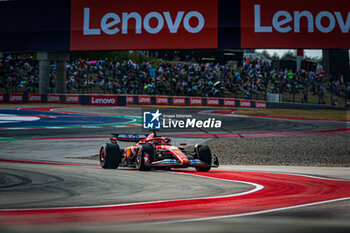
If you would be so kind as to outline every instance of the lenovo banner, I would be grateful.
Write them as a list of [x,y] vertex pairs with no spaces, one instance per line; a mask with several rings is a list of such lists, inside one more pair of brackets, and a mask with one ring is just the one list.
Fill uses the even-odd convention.
[[224,100],[224,107],[235,107],[236,106],[235,101],[236,103],[235,99],[224,98],[223,102]]
[[349,0],[319,1],[315,1],[295,0],[291,1],[271,0],[248,0],[250,1],[241,0],[241,43],[242,48],[350,48],[350,36],[349,32],[350,26],[350,5]]
[[207,98],[207,106],[220,106],[219,99],[217,98]]
[[55,94],[48,94],[47,97],[47,103],[61,103],[60,96],[61,95]]
[[156,96],[156,105],[168,105],[168,97],[166,96]]
[[71,50],[107,50],[130,49],[176,49],[180,48],[184,49],[209,48],[217,48],[217,20],[218,16],[217,5],[217,1],[185,0],[172,1],[152,0],[145,1],[141,0],[127,1],[101,0],[97,2],[94,0],[71,0]]
[[9,103],[23,103],[23,94],[9,94]]
[[185,97],[172,97],[172,99],[173,105],[178,106],[182,106],[186,105]]
[[202,106],[203,100],[201,97],[190,97],[190,106]]
[[310,48],[325,49],[350,48],[350,5],[349,0],[315,1],[296,0],[292,1],[270,0],[213,0],[209,1],[195,0],[180,0],[176,1],[148,0],[121,1],[111,0],[64,0],[56,1],[38,0],[32,1],[14,0],[0,1],[0,52],[78,51],[109,50],[166,49],[222,49],[245,48]]
[[127,95],[126,99],[127,97],[127,104],[134,104],[134,96],[132,95]]
[[151,103],[151,96],[147,95],[141,95],[143,96],[138,96],[138,104],[143,104],[150,105]]
[[42,95],[40,94],[29,94],[28,97],[28,103],[42,103]]
[[4,103],[4,93],[0,93],[0,103]]
[[255,108],[266,108],[267,106],[266,101],[255,101]]
[[80,103],[79,99],[79,95],[73,95],[75,94],[69,95],[70,94],[66,95],[65,102],[67,104],[78,104]]
[[249,100],[240,100],[240,107],[245,108],[251,108],[251,101]]
[[117,96],[105,95],[91,95],[90,98],[90,105],[109,105],[116,106],[117,104]]

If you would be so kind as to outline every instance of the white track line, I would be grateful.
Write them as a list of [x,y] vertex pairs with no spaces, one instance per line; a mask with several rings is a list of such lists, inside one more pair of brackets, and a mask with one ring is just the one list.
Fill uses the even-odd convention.
[[[197,176],[203,178],[235,183],[239,183],[251,185],[255,187],[254,189],[240,193],[218,196],[207,197],[193,198],[182,199],[164,200],[159,201],[139,202],[135,203],[117,204],[105,205],[89,206],[85,206],[63,207],[56,207],[44,208],[12,209],[2,209],[1,208],[0,213],[6,211],[24,211],[29,210],[27,211],[38,210],[50,210],[77,209],[99,208],[110,207],[114,207],[129,206],[133,205],[154,204],[166,202],[175,202],[179,201],[198,200],[209,199],[226,198],[230,197],[241,196],[253,193],[261,190],[265,187],[264,186],[250,182],[239,181],[208,177],[199,175],[189,174],[185,174],[184,175],[188,175]],[[183,173],[176,173],[182,175],[184,174]],[[173,172],[171,173],[175,173],[177,172]]]
[[[143,225],[154,225],[167,224],[180,223],[193,222],[206,221],[222,219],[242,217],[256,215],[269,213],[273,212],[284,211],[286,210],[299,208],[330,203],[340,201],[350,200],[350,197],[346,197],[342,198],[334,199],[324,201],[307,203],[298,205],[273,209],[253,212],[240,214],[228,215],[217,216],[213,217],[197,218],[181,220],[169,221],[164,221],[148,223],[130,224],[123,224],[120,226],[127,226],[134,225],[132,226],[138,225],[136,226]],[[272,174],[283,174],[296,176],[307,177],[311,178],[324,180],[341,181],[350,181],[348,180],[337,179],[320,177],[315,176],[298,174],[288,173],[273,172],[257,171],[253,171],[253,172],[267,173]],[[193,174],[179,173],[183,175],[198,176],[211,179],[218,179],[218,178],[207,177],[205,176]],[[242,170],[239,171],[248,172],[252,172],[252,171]],[[224,179],[219,179],[221,180],[226,180]],[[226,170],[224,171],[228,171],[230,170]]]
[[[313,202],[305,204],[298,205],[273,209],[261,211],[247,213],[241,214],[227,215],[211,217],[201,218],[188,219],[184,220],[168,221],[161,222],[147,223],[140,223],[140,225],[152,225],[161,224],[182,223],[188,222],[205,221],[230,218],[241,217],[255,215],[263,214],[267,213],[287,210],[292,209],[317,205],[330,203],[340,201],[350,200],[350,197],[343,197],[345,198],[334,199],[318,202]],[[319,177],[315,176],[299,174],[273,172],[257,171],[262,173],[283,174],[297,176],[305,177],[324,180],[341,181],[350,181],[348,180],[337,179],[331,178]],[[185,175],[201,176],[202,175],[186,174]],[[244,172],[252,172],[250,171],[244,170]],[[227,171],[229,170],[224,170]]]
[[[194,174],[188,174],[180,172],[174,172],[182,175],[196,176],[205,178],[210,179],[230,182],[237,183],[241,183],[255,186],[255,188],[249,191],[244,192],[235,194],[212,197],[195,198],[172,200],[154,201],[148,202],[132,203],[112,205],[89,206],[73,207],[46,208],[19,209],[6,209],[0,210],[0,212],[5,211],[9,211],[34,210],[44,210],[55,209],[59,210],[66,209],[80,209],[93,208],[114,207],[136,205],[148,204],[152,204],[166,202],[172,202],[186,200],[193,200],[212,199],[229,197],[240,196],[256,192],[265,188],[262,185],[249,182],[240,181],[223,179],[210,177]],[[181,220],[169,221],[163,221],[150,223],[130,224],[123,224],[120,226],[139,225],[157,225],[162,224],[183,223],[190,222],[207,221],[221,219],[240,217],[256,215],[286,210],[317,205],[330,203],[340,201],[350,200],[350,197],[346,197],[342,198],[334,199],[318,202],[314,202],[298,205],[279,208],[261,211],[240,214],[228,215],[217,216],[213,217],[197,218]],[[289,173],[267,172],[260,172],[262,173],[283,174],[306,177],[317,179],[325,180],[342,181],[349,181],[345,180],[328,178],[314,176],[295,174]]]
[[325,201],[317,202],[310,203],[292,206],[279,208],[261,211],[247,213],[231,215],[227,215],[211,217],[201,218],[188,219],[184,220],[166,221],[162,222],[146,223],[142,223],[136,225],[156,225],[161,224],[182,223],[189,222],[206,221],[213,220],[230,218],[241,217],[263,214],[273,212],[282,211],[292,209],[317,205],[330,203],[340,201],[350,200],[350,197],[346,197],[344,198],[334,199]]

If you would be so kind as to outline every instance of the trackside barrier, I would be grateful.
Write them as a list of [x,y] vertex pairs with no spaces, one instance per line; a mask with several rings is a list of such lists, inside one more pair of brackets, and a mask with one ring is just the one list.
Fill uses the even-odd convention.
[[225,98],[223,100],[223,106],[226,107],[236,107],[236,103],[235,99],[231,99]]
[[28,103],[42,103],[42,95],[40,94],[29,94],[27,99]]
[[48,94],[47,97],[47,103],[61,103],[61,95],[57,94]]
[[31,103],[53,103],[51,104],[60,103],[72,104],[91,105],[98,105],[105,106],[103,105],[116,106],[127,106],[127,97],[123,95],[89,95],[67,94],[32,94],[13,93],[9,94],[5,93],[0,93],[0,103],[12,103],[16,104]]
[[99,105],[118,106],[118,96],[112,95],[93,95],[89,96],[89,104],[92,105]]
[[4,103],[5,102],[5,98],[3,93],[0,93],[0,103]]
[[267,106],[266,101],[255,101],[255,108],[266,108]]
[[74,94],[27,94],[14,93],[8,94],[0,93],[0,103],[50,103],[54,104],[56,103],[75,104],[99,106],[114,106],[139,105],[151,105],[160,106],[164,105],[177,106],[197,106],[222,107],[226,107],[230,108],[234,107],[251,108],[267,108],[268,104],[264,101],[239,100],[231,98],[203,97],[168,96],[135,95],[112,95],[86,94],[82,95]]
[[167,96],[162,96],[140,95],[126,95],[126,100],[128,105],[157,105],[184,106],[199,106],[222,107],[226,107],[230,108],[234,107],[251,108],[266,108],[267,106],[266,101],[242,100],[235,99],[231,98],[204,97]]
[[132,95],[128,95],[126,96],[127,100],[126,99],[127,103],[128,104],[133,104],[134,102],[134,96]]
[[80,103],[80,99],[79,95],[69,94],[70,95],[65,95],[65,99],[64,103],[69,104],[78,104]]
[[151,96],[147,95],[142,95],[138,96],[138,104],[143,105],[151,105],[152,103]]
[[186,98],[184,97],[178,97],[174,96],[170,99],[172,100],[172,105],[179,106],[185,106],[186,104]]
[[9,93],[8,103],[23,103],[24,101],[24,94],[12,93],[10,95]]
[[251,108],[252,106],[252,104],[250,100],[240,100],[239,102],[239,106],[242,107],[247,108]]
[[197,97],[190,97],[190,104],[188,105],[193,106],[203,106],[203,99],[205,98]]
[[220,103],[219,98],[207,98],[207,104],[206,102],[207,106],[220,106]]
[[159,105],[169,105],[169,97],[167,96],[156,96],[156,103],[154,104]]

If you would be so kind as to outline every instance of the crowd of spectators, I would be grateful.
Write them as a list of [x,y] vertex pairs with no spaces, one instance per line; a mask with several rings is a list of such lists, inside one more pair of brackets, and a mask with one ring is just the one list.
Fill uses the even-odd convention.
[[[276,67],[272,67],[269,62],[263,62],[258,59],[249,59],[243,61],[243,66],[240,71],[240,75],[245,75],[243,88],[246,90],[246,86],[249,85],[247,96],[254,92],[264,92],[295,95],[300,94],[303,96],[301,102],[308,103],[308,95],[318,95],[321,104],[325,103],[324,99],[326,91],[342,98],[349,98],[350,94],[350,82],[345,82],[344,76],[339,74],[335,77],[327,74],[322,70],[317,71],[309,71],[301,70],[297,72],[287,69],[277,69]],[[265,86],[270,83],[267,88]]]
[[145,62],[140,64],[130,61],[118,62],[106,60],[89,61],[79,59],[67,65],[67,89],[80,90],[84,92],[100,90],[112,94],[148,94],[157,95],[166,94],[170,95],[209,96],[216,96],[220,97],[222,94],[222,82],[226,84],[230,84],[230,71],[228,67],[218,65],[214,66],[207,64],[178,64],[174,65],[168,64],[163,64],[157,67],[153,67],[151,63]]
[[274,70],[270,73],[271,81],[273,86],[270,90],[271,93],[288,93],[292,95],[301,94],[303,97],[300,102],[307,103],[308,101],[308,95],[316,95],[319,99],[319,103],[324,104],[325,93],[328,92],[332,95],[340,97],[345,98],[350,95],[350,82],[345,82],[343,75],[338,75],[335,77],[328,75],[323,71],[315,72],[307,72],[301,69],[299,72],[295,72],[288,70]]
[[26,57],[19,57],[15,59],[10,55],[4,58],[0,58],[0,90],[6,92],[11,92],[13,93],[18,91],[20,87],[24,88],[31,87],[38,87],[39,79],[38,62],[30,56]]
[[[298,72],[272,67],[270,63],[257,58],[244,59],[239,67],[209,63],[196,63],[164,62],[156,66],[148,62],[138,64],[130,60],[121,62],[113,61],[108,59],[98,60],[89,60],[77,59],[66,63],[66,93],[98,93],[121,94],[140,94],[165,95],[223,97],[224,94],[230,94],[244,93],[244,97],[248,99],[252,98],[253,93],[280,93],[299,94],[303,96],[302,102],[307,102],[308,95],[318,95],[322,98],[327,90],[342,98],[350,94],[350,82],[345,83],[343,76],[332,77],[322,72],[307,72],[302,70]],[[21,88],[27,92],[37,92],[39,84],[39,65],[37,60],[30,56],[18,57],[8,56],[0,59],[0,92],[16,92]],[[53,61],[50,66],[49,88],[54,92],[55,84],[56,67]]]

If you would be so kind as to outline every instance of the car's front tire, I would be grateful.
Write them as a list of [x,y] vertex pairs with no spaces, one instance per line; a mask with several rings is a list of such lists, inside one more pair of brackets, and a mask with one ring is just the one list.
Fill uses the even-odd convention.
[[118,144],[107,143],[103,145],[102,145],[100,149],[99,160],[100,158],[100,164],[102,168],[107,169],[115,169],[118,167],[121,160],[121,158],[120,149]]
[[141,171],[147,171],[151,170],[153,161],[154,161],[154,150],[152,145],[141,144],[138,149],[137,155],[136,158],[136,168],[140,170]]
[[210,149],[207,145],[202,145],[200,146],[199,146],[197,154],[199,160],[200,160],[205,163],[209,165],[210,166],[200,166],[196,167],[196,170],[199,172],[206,172],[210,171],[211,167],[212,159],[212,155]]

